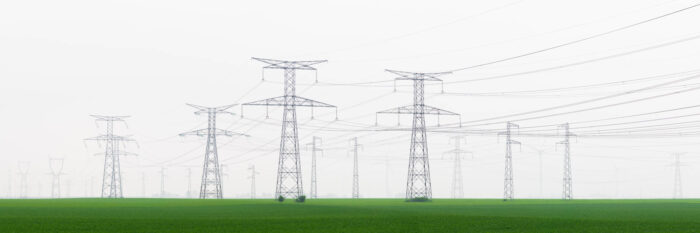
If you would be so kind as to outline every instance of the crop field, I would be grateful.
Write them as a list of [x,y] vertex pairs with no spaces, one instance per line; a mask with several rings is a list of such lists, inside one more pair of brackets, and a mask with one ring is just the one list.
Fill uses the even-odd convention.
[[516,200],[512,201],[464,199],[459,200],[439,199],[423,203],[408,203],[398,199],[318,199],[300,203],[290,201],[279,203],[272,200],[245,200],[235,199],[213,200],[168,199],[28,199],[24,200],[0,200],[0,232],[170,232],[330,232],[559,232],[700,232],[700,200]]

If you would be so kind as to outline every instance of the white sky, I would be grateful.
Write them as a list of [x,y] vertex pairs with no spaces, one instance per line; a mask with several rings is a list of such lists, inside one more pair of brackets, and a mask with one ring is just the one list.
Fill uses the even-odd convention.
[[[187,166],[193,167],[193,189],[198,190],[204,150],[204,138],[180,138],[176,134],[204,126],[206,120],[184,103],[212,106],[248,102],[282,95],[282,74],[278,71],[265,72],[266,82],[261,82],[261,64],[250,57],[298,60],[328,59],[329,63],[318,65],[319,84],[314,85],[314,72],[297,72],[298,95],[339,106],[339,122],[333,122],[333,110],[316,109],[314,121],[306,108],[298,110],[301,145],[311,142],[311,136],[322,136],[326,154],[318,159],[319,195],[323,197],[350,197],[352,180],[352,158],[348,156],[349,138],[357,136],[364,149],[360,155],[360,188],[362,197],[404,196],[410,132],[365,132],[356,130],[374,124],[374,112],[412,103],[410,83],[400,82],[396,94],[390,81],[370,86],[328,85],[332,83],[352,83],[391,80],[394,76],[382,70],[391,69],[424,72],[444,71],[501,59],[575,40],[671,12],[698,3],[686,0],[584,1],[333,1],[40,1],[0,1],[0,113],[0,196],[17,197],[19,187],[18,162],[29,161],[29,196],[50,197],[49,157],[65,158],[63,193],[72,196],[99,195],[103,158],[92,154],[102,151],[96,144],[83,145],[82,139],[96,135],[103,129],[97,128],[89,114],[130,115],[127,128],[117,125],[117,132],[135,137],[141,146],[128,148],[140,156],[122,158],[125,197],[141,196],[141,174],[146,174],[146,196],[159,196],[160,166],[167,166],[165,187],[170,197],[183,197],[187,189]],[[698,69],[700,7],[619,32],[539,54],[443,76],[447,94],[440,94],[440,85],[427,86],[426,104],[461,113],[465,122],[582,101],[675,80],[682,76],[594,88],[519,94],[497,93],[606,83]],[[700,165],[698,137],[581,137],[572,142],[574,198],[670,198],[674,179],[671,152],[682,152],[684,197],[700,197],[699,172],[693,170]],[[250,186],[248,166],[255,165],[260,173],[257,182],[257,196],[272,197],[277,164],[281,111],[271,109],[271,119],[264,119],[265,108],[246,108],[244,117],[219,116],[219,127],[252,135],[251,139],[219,137],[219,157],[228,168],[224,183],[225,197],[248,197]],[[561,197],[562,152],[553,145],[562,138],[524,137],[513,136],[523,143],[522,151],[515,148],[514,157],[516,198]],[[463,161],[465,197],[496,198],[502,197],[504,144],[494,135],[468,134],[465,148],[475,155]],[[523,127],[584,121],[691,106],[700,96],[696,90],[660,98],[591,111],[517,122]],[[452,172],[451,157],[442,154],[453,147],[447,139],[454,134],[434,132],[428,134],[434,197],[449,197]],[[530,115],[500,119],[496,122],[588,108],[674,92],[699,85],[695,79],[662,88]],[[458,81],[520,73],[620,54],[687,38],[691,40],[570,67],[476,82],[448,83]],[[696,108],[681,111],[587,124],[596,125],[670,117],[698,113]],[[603,130],[692,121],[698,116],[597,128]],[[304,188],[308,194],[310,160],[309,151],[302,151]],[[379,128],[395,128],[396,116],[379,116]],[[698,122],[681,125],[688,128],[651,132],[693,132]],[[468,127],[460,130],[502,129],[504,124]],[[543,150],[541,190],[539,159],[534,148]],[[409,116],[403,116],[401,128],[410,126]],[[572,130],[596,133],[572,124]],[[455,123],[457,119],[443,118],[442,123]],[[549,127],[543,133],[556,133],[556,127]],[[434,130],[456,130],[430,127]],[[427,121],[434,126],[434,117]]]

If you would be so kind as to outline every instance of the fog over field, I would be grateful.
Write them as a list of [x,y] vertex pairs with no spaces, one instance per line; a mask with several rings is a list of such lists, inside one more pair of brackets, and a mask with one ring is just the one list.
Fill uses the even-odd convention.
[[104,133],[104,124],[97,124],[90,115],[127,115],[126,124],[114,123],[115,134],[129,136],[137,141],[119,149],[138,155],[120,157],[124,197],[198,197],[207,137],[181,137],[177,134],[207,127],[207,117],[185,103],[213,107],[239,103],[229,110],[237,115],[219,114],[216,127],[251,136],[217,137],[224,198],[251,198],[251,165],[256,167],[256,198],[274,198],[283,108],[239,105],[284,95],[284,71],[269,69],[251,57],[287,60],[329,60],[315,65],[317,72],[302,69],[296,72],[296,95],[337,106],[337,112],[332,108],[297,108],[298,128],[304,194],[309,194],[312,137],[320,137],[323,154],[317,154],[318,198],[350,198],[352,193],[353,175],[352,137],[363,147],[358,151],[359,195],[363,198],[405,197],[412,123],[411,115],[375,114],[384,110],[413,104],[413,83],[384,69],[424,73],[454,71],[438,77],[444,82],[425,82],[425,104],[457,113],[462,117],[426,115],[433,198],[451,198],[454,175],[453,136],[465,136],[461,149],[472,152],[461,157],[464,198],[503,198],[506,145],[506,121],[520,125],[510,136],[523,145],[512,144],[514,198],[561,198],[564,168],[564,131],[556,126],[569,122],[573,199],[624,198],[700,198],[700,104],[700,28],[700,8],[691,0],[556,1],[552,0],[439,1],[285,1],[273,0],[251,1],[133,1],[28,0],[0,2],[0,198],[20,198],[22,172],[26,172],[27,197],[52,198],[50,158],[63,158],[60,197],[99,197],[105,159],[101,145],[85,139]]

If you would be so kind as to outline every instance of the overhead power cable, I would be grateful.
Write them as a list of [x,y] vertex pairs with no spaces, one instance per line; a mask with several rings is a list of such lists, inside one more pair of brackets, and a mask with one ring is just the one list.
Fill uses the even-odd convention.
[[637,26],[651,22],[673,15],[698,7],[700,3],[699,3],[676,10],[638,22],[620,27],[607,31],[579,39],[567,42],[553,46],[537,50],[514,56],[475,65],[450,70],[447,72],[455,72],[467,70],[494,64],[512,60],[541,53],[552,50],[571,45],[586,41],[621,31],[636,27]]

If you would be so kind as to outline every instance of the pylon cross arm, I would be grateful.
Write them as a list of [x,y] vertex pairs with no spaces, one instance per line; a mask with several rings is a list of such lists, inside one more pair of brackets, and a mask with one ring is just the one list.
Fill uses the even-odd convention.
[[[376,113],[381,114],[412,114],[415,112],[414,107],[414,105],[406,105],[408,106],[397,107],[399,108],[394,108],[378,112]],[[423,107],[423,114],[430,115],[460,115],[460,114],[453,112],[425,105]]]
[[327,60],[321,60],[299,61],[289,61],[270,59],[256,58],[252,58],[252,59],[268,64],[268,65],[263,68],[268,69],[288,69],[311,70],[315,70],[317,69],[310,66],[321,63],[327,62]]
[[194,113],[198,115],[203,114],[213,113],[218,114],[228,114],[235,115],[234,113],[226,111],[224,111],[239,104],[233,104],[216,107],[207,107],[198,105],[190,104],[189,103],[185,105],[187,105],[197,109],[199,110]]
[[275,97],[256,101],[243,104],[245,106],[289,106],[312,107],[329,107],[334,108],[336,106],[321,102],[297,96],[292,96],[290,103],[287,102],[284,96]]
[[105,141],[109,140],[116,141],[129,141],[131,142],[136,141],[132,139],[127,137],[114,135],[99,135],[99,136],[88,138],[87,138],[83,140],[90,141]]
[[387,72],[400,76],[399,78],[396,78],[396,80],[415,80],[436,81],[443,81],[440,79],[436,77],[448,74],[451,74],[451,72],[445,72],[427,73],[409,72],[386,69]]
[[[183,133],[179,134],[179,136],[208,136],[209,132],[208,129],[198,129],[200,130],[196,130]],[[231,131],[219,129],[214,129],[214,134],[218,135],[231,136],[242,136],[249,137],[250,135],[239,133],[238,133]]]
[[97,119],[94,120],[103,121],[122,121],[126,118],[131,117],[129,116],[111,116],[93,115],[89,115]]

